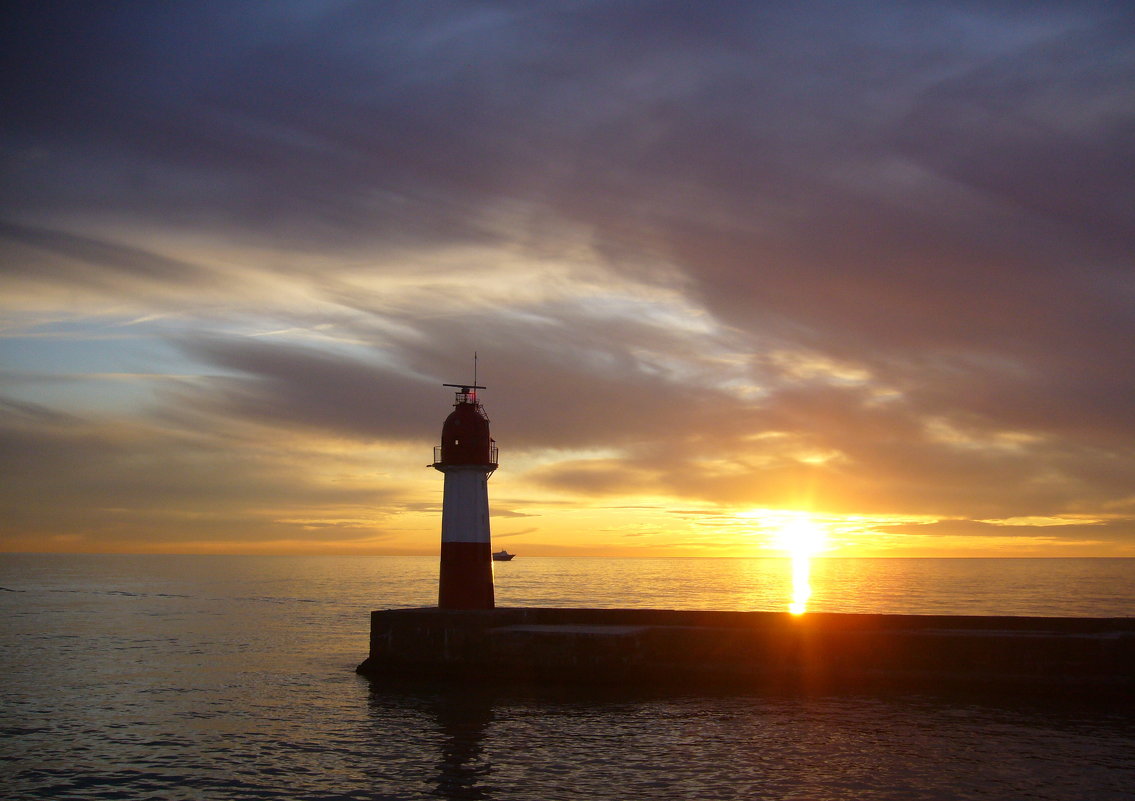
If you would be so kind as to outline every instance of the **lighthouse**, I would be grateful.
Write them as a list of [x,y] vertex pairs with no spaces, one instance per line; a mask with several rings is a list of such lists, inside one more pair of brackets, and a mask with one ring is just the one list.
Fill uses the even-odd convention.
[[494,605],[493,573],[490,537],[487,482],[497,467],[497,447],[490,435],[489,420],[475,392],[486,387],[474,385],[442,384],[457,389],[453,410],[443,424],[440,446],[435,445],[433,467],[444,474],[439,598],[438,607],[445,609],[492,609]]

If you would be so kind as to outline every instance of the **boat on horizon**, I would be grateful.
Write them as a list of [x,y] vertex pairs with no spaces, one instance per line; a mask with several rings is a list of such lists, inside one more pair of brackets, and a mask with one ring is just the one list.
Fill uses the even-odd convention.
[[502,549],[501,551],[492,553],[492,561],[511,561],[516,555],[508,553],[507,550]]

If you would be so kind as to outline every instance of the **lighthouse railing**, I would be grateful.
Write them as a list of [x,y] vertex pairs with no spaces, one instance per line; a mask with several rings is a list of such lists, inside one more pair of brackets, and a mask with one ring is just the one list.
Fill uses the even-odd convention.
[[[498,463],[498,447],[494,441],[491,441],[489,447],[489,463],[495,467]],[[443,446],[439,445],[435,445],[433,451],[433,464],[430,466],[444,464],[442,457]]]

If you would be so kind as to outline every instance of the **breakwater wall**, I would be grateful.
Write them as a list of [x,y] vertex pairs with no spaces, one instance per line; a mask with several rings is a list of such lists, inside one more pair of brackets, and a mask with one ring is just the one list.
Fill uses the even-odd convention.
[[419,608],[372,612],[369,656],[356,670],[369,677],[398,676],[540,684],[553,682],[668,685],[691,687],[751,686],[824,691],[868,687],[989,687],[1128,695],[1135,689],[1135,618],[1054,618],[904,615],[695,611],[636,609],[520,608],[466,611]]

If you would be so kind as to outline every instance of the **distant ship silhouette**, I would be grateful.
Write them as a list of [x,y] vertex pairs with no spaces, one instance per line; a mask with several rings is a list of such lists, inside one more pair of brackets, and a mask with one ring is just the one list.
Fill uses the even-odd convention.
[[509,554],[506,550],[502,549],[501,551],[492,553],[492,557],[493,561],[511,561],[515,556],[515,554]]

